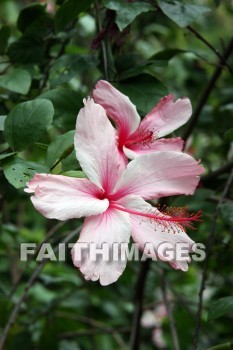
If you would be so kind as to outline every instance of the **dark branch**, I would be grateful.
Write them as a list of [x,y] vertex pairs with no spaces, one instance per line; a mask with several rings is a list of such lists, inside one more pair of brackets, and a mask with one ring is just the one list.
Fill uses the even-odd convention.
[[151,261],[148,258],[147,260],[142,262],[141,265],[140,270],[137,281],[135,291],[135,306],[132,326],[130,340],[130,349],[133,350],[139,350],[140,346],[140,324],[143,306],[144,292],[145,288],[145,284]]

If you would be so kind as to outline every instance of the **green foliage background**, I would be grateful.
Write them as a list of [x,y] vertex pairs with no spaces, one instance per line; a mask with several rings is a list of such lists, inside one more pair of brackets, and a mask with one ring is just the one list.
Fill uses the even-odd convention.
[[[203,210],[203,222],[198,225],[197,230],[188,233],[195,241],[207,244],[209,238],[214,231],[214,240],[210,251],[198,346],[195,346],[194,333],[197,321],[198,297],[204,262],[192,262],[187,273],[172,270],[162,262],[152,262],[144,287],[143,310],[152,310],[162,301],[161,284],[161,271],[165,278],[169,300],[176,326],[181,349],[207,349],[219,344],[219,349],[230,349],[232,338],[233,306],[232,288],[233,284],[232,265],[233,191],[231,186],[222,202],[218,204],[232,168],[233,150],[233,60],[229,53],[228,61],[222,58],[232,39],[233,5],[231,1],[199,0],[190,4],[186,1],[177,1],[71,0],[50,1],[46,8],[46,1],[0,0],[0,142],[1,214],[2,224],[0,234],[0,333],[4,329],[14,307],[18,302],[38,263],[33,258],[28,262],[19,261],[19,244],[23,242],[33,242],[39,245],[45,238],[55,246],[81,225],[82,220],[74,220],[60,224],[53,220],[46,220],[33,208],[28,195],[23,192],[24,184],[37,172],[83,176],[73,150],[73,140],[75,121],[84,97],[90,95],[96,81],[101,78],[108,78],[116,87],[129,96],[136,105],[142,117],[168,92],[174,93],[176,97],[188,96],[198,117],[187,142],[187,151],[203,162],[206,172],[194,196],[174,198],[170,200],[172,206],[188,204],[191,211]],[[86,282],[72,264],[69,251],[65,262],[46,262],[22,303],[14,323],[10,328],[4,350],[29,349],[71,350],[86,349],[155,349],[156,345],[152,341],[152,329],[141,327],[137,347],[130,346],[130,334],[135,314],[138,275],[142,267],[141,262],[129,262],[123,276],[113,285],[102,287],[97,283]],[[167,350],[174,348],[170,331],[171,320],[166,316],[162,324],[163,335]],[[177,131],[176,136],[187,135],[188,125]],[[220,73],[215,80],[211,80],[218,69]]]

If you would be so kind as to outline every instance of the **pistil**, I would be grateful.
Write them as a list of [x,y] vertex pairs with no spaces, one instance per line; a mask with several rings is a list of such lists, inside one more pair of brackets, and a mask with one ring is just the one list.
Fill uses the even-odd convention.
[[154,221],[164,226],[169,229],[173,228],[173,224],[177,225],[181,228],[188,227],[193,229],[192,223],[195,222],[193,221],[198,222],[203,221],[200,219],[202,215],[201,211],[199,211],[195,214],[196,213],[187,214],[186,209],[187,208],[176,208],[168,209],[165,213],[161,212],[156,208],[153,209],[157,211],[156,212],[150,211],[152,212],[142,212],[123,207],[117,204],[113,203],[111,203],[111,208],[113,208],[130,214],[140,216],[146,218],[147,218],[151,221]]

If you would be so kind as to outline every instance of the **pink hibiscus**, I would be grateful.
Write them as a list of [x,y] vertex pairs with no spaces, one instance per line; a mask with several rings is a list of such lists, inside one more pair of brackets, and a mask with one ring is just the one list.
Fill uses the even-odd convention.
[[184,143],[180,137],[166,139],[161,137],[166,136],[187,122],[192,113],[192,108],[189,98],[184,98],[174,101],[174,96],[170,94],[159,101],[159,103],[148,113],[144,119],[140,122],[140,117],[134,104],[132,104],[128,97],[123,94],[106,81],[101,80],[97,83],[93,93],[93,97],[96,103],[100,104],[106,111],[108,117],[112,119],[117,126],[118,136],[118,149],[122,157],[123,163],[127,164],[127,157],[133,159],[139,155],[151,153],[155,151],[181,151]]
[[[77,120],[75,137],[74,141],[77,157],[85,173],[89,179],[73,178],[60,175],[44,174],[36,174],[32,180],[27,184],[25,191],[34,194],[31,198],[33,204],[38,211],[47,218],[64,220],[86,216],[79,240],[74,246],[72,252],[74,265],[78,267],[87,280],[100,280],[101,285],[107,285],[116,281],[125,269],[126,261],[114,261],[108,262],[103,259],[96,261],[89,259],[89,247],[84,252],[81,260],[76,258],[76,252],[79,248],[80,243],[95,243],[99,248],[105,241],[110,247],[114,243],[128,243],[131,235],[134,241],[142,248],[146,242],[151,242],[155,248],[162,242],[170,242],[174,245],[179,242],[185,242],[191,245],[194,243],[183,230],[182,224],[187,225],[196,217],[173,217],[163,214],[157,209],[148,204],[145,200],[166,196],[184,194],[193,194],[199,180],[199,175],[203,172],[203,168],[190,156],[181,152],[168,152],[164,151],[142,156],[130,162],[125,171],[120,166],[119,153],[117,149],[115,130],[106,115],[105,109],[89,98],[85,103],[85,107],[80,110]],[[172,266],[177,269],[188,270],[188,260],[183,262],[169,261]]]

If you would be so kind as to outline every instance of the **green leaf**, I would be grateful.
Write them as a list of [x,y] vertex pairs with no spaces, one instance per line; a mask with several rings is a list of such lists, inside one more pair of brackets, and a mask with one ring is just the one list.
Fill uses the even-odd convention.
[[44,349],[57,350],[58,348],[58,332],[55,321],[49,317],[46,321],[46,323],[43,328],[41,336],[39,342],[39,348],[40,350]]
[[78,74],[76,73],[81,73],[85,71],[90,69],[90,67],[95,66],[99,63],[98,59],[96,56],[88,55],[63,55],[63,56],[56,60],[50,71],[49,79],[52,86],[55,87],[58,85],[68,82],[75,76]]
[[0,296],[0,326],[3,327],[4,327],[7,322],[8,319],[13,306],[13,302],[8,298],[6,298],[1,295]]
[[233,141],[233,128],[229,129],[224,135],[224,139],[227,141],[231,141],[229,142]]
[[3,131],[4,130],[4,126],[5,120],[7,117],[8,116],[0,116],[0,131]]
[[73,130],[68,132],[63,135],[57,137],[49,146],[47,152],[46,159],[45,163],[51,168],[58,160],[61,160],[65,158],[73,151],[74,147],[74,137],[75,131]]
[[25,350],[31,350],[33,347],[32,339],[31,338],[31,334],[29,330],[23,330],[21,331],[19,327],[15,327],[14,329],[11,329],[11,331],[7,340],[7,349],[16,350],[22,348]]
[[127,71],[132,69],[143,64],[145,64],[145,60],[143,59],[142,59],[141,55],[133,53],[125,53],[118,55],[115,59],[115,65],[117,72]]
[[54,119],[56,119],[57,124],[61,124],[61,126],[67,130],[73,129],[76,121],[77,115],[79,111],[83,106],[83,96],[76,92],[70,89],[66,88],[67,89],[61,88],[57,88],[44,93],[38,97],[41,98],[50,100],[53,104],[55,112],[54,115]]
[[150,60],[164,60],[168,61],[172,59],[172,58],[178,54],[187,53],[187,52],[188,51],[179,49],[173,48],[169,49],[166,49],[158,52],[151,57],[150,56]]
[[29,294],[30,298],[32,298],[36,300],[36,302],[47,303],[51,302],[55,299],[56,295],[55,292],[51,291],[47,288],[42,285],[41,283],[37,283],[37,284],[33,286],[34,287],[30,289]]
[[192,23],[193,22],[197,20],[202,16],[210,12],[212,10],[211,9],[207,7],[189,4],[184,4],[179,1],[173,0],[170,1],[158,0],[158,3],[162,12],[179,26],[182,28],[186,27]]
[[93,0],[78,1],[76,0],[67,0],[67,1],[63,3],[56,13],[55,18],[55,24],[58,31],[64,30],[67,25],[72,21],[76,19],[79,14],[86,11],[90,7],[93,2]]
[[224,221],[224,222],[233,227],[233,203],[229,202],[230,203],[223,203],[220,208],[222,217]]
[[19,39],[11,44],[8,49],[7,53],[11,61],[14,62],[24,64],[37,63],[41,63],[44,53],[45,45],[41,38],[33,36],[29,37],[24,37],[24,36]]
[[221,3],[221,0],[213,0],[214,3],[217,8]]
[[32,179],[33,176],[37,173],[48,173],[49,171],[48,167],[44,165],[38,163],[30,162],[24,160],[18,157],[15,157],[4,160],[2,163],[3,163],[3,171],[5,176],[9,182],[11,184],[16,188],[20,188],[25,186],[28,181]]
[[0,155],[0,160],[4,159],[11,156],[15,154],[15,152],[11,152],[9,153],[5,153]]
[[72,170],[78,170],[80,169],[80,165],[78,161],[76,155],[76,153],[75,148],[70,155],[61,161],[61,171],[64,172]]
[[3,25],[0,30],[0,55],[4,54],[7,48],[8,44],[8,40],[10,36],[11,32],[10,27],[7,25]]
[[67,172],[62,172],[61,175],[72,177],[79,178],[87,178],[86,174],[82,171],[65,171]]
[[[179,49],[167,49],[157,53],[150,57],[147,61],[135,63],[133,67],[130,67],[130,68],[119,72],[118,75],[119,80],[126,79],[143,73],[147,73],[149,74],[157,71],[160,70],[168,65],[168,61],[178,54],[184,53],[188,52],[187,51]],[[119,62],[120,62],[123,67],[131,64],[133,58],[127,57],[128,55],[122,55],[122,57],[118,57],[117,63],[118,67],[117,67],[119,71]],[[125,56],[125,61],[127,61],[122,64],[122,60]]]
[[135,18],[142,13],[144,13],[149,11],[156,10],[155,9],[151,4],[143,2],[136,1],[134,2],[127,2],[124,0],[105,0],[104,3],[105,7],[109,9],[117,11],[116,12],[116,23],[120,31],[124,30],[128,25],[132,23]]
[[39,96],[39,99],[46,99],[50,100],[53,104],[54,108],[54,118],[62,118],[73,119],[74,116],[77,117],[78,110],[83,107],[83,97],[73,90],[61,88],[57,88],[46,92]]
[[211,320],[216,319],[226,314],[233,312],[233,296],[228,296],[230,297],[224,297],[215,301],[210,305],[208,315],[208,320]]
[[27,94],[30,88],[31,84],[31,76],[27,70],[19,68],[15,69],[14,69],[2,76],[0,76],[0,87],[10,90],[14,92],[23,94]]
[[162,66],[163,68],[167,66],[167,62],[164,60],[163,62],[162,60],[160,61],[155,60],[153,61],[148,60],[146,63],[142,64],[128,70],[124,71],[119,74],[118,75],[119,80],[123,80],[140,75],[141,74],[146,73],[150,74],[151,71],[161,69]]
[[32,101],[24,102],[19,104],[13,108],[7,117],[5,121],[5,129],[4,131],[6,139],[10,146],[15,150],[20,151],[25,149],[32,144],[37,141],[43,136],[47,129],[51,124],[53,119],[54,109],[52,104],[50,101],[43,99],[38,99]]
[[155,105],[159,100],[161,98],[165,96],[168,92],[166,87],[156,78],[148,74],[142,74],[135,77],[123,80],[118,83],[114,84],[121,92],[128,96],[132,102],[136,105],[138,110],[144,115],[148,113]]
[[31,26],[34,22],[39,20],[41,16],[45,14],[45,6],[43,6],[38,4],[34,4],[25,8],[21,11],[17,21],[17,26],[19,30],[23,33]]
[[62,340],[59,344],[59,350],[80,350],[80,349],[76,343],[77,342],[73,341]]

